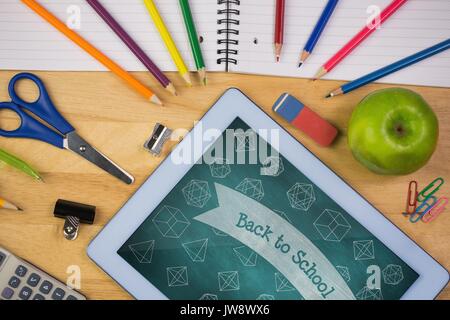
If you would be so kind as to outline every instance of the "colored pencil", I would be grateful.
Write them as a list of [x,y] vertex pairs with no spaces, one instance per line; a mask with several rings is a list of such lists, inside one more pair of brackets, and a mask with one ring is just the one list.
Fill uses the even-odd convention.
[[39,181],[43,181],[43,180],[39,173],[28,164],[22,160],[11,154],[1,149],[0,150],[0,161],[5,163],[10,166],[15,168],[20,171]]
[[284,28],[285,6],[285,0],[276,0],[276,7],[275,26],[274,41],[276,61],[278,62],[280,61],[281,53],[283,45],[284,37]]
[[335,67],[369,36],[383,23],[399,9],[403,5],[408,1],[406,0],[393,0],[381,13],[379,17],[374,18],[371,23],[367,25],[358,33],[343,47],[329,60],[321,67],[313,79],[318,79],[322,77],[329,72]]
[[101,3],[97,0],[86,0],[87,2],[97,13],[109,26],[116,34],[127,46],[133,53],[144,65],[147,68],[166,90],[175,95],[176,95],[176,91],[174,86],[161,70],[157,66],[134,40],[113,17]]
[[10,210],[23,211],[22,209],[0,197],[0,209],[6,209]]
[[61,21],[46,9],[34,0],[20,0],[50,24],[88,53],[107,68],[125,81],[139,93],[151,102],[162,105],[160,100],[150,89],[145,86],[130,74],[101,52],[78,34],[69,28]]
[[190,44],[192,51],[193,56],[195,61],[197,70],[200,76],[202,82],[205,86],[207,81],[206,76],[206,70],[203,55],[201,49],[199,40],[198,35],[194,21],[189,3],[189,0],[179,0],[180,5],[183,15],[184,20],[189,38]]
[[308,40],[305,46],[300,58],[299,67],[303,66],[302,65],[311,54],[327,24],[335,9],[339,1],[340,0],[329,0],[323,11]]
[[188,68],[187,67],[176,45],[165,24],[153,0],[144,0],[147,9],[155,25],[173,60],[181,76],[186,82],[189,85],[191,85],[191,81]]
[[450,39],[446,40],[426,49],[400,60],[394,63],[389,65],[348,83],[333,91],[325,97],[328,98],[347,93],[359,88],[367,84],[375,81],[383,77],[414,64],[419,62],[427,58],[449,49],[450,47]]

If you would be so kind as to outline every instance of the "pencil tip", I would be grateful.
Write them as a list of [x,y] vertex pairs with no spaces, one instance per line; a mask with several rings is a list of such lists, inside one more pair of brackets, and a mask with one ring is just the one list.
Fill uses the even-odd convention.
[[326,95],[325,98],[327,99],[332,97],[332,94],[330,93]]
[[159,98],[155,95],[153,95],[150,99],[151,102],[162,106],[163,104]]
[[18,211],[25,211],[23,209],[18,207],[18,209],[17,207]]
[[279,63],[280,61],[280,56],[276,56],[276,62]]
[[303,61],[300,61],[298,65],[298,69],[299,68],[303,65]]

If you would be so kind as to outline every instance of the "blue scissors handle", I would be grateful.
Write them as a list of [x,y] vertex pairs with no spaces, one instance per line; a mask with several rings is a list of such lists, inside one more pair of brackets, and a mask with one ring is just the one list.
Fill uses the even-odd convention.
[[[41,79],[30,73],[21,73],[14,76],[11,80],[8,87],[9,93],[13,103],[29,111],[43,120],[62,134],[64,135],[75,130],[56,109]],[[29,80],[35,83],[39,90],[39,96],[37,100],[33,102],[28,102],[24,100],[16,93],[15,88],[17,82],[25,79]]]
[[9,103],[5,102],[0,104],[0,110],[4,109],[8,109],[18,114],[21,120],[20,126],[16,129],[12,131],[8,131],[0,129],[0,136],[11,138],[27,138],[39,140],[53,145],[60,148],[64,148],[64,138],[35,119],[22,110],[19,106],[14,103]]

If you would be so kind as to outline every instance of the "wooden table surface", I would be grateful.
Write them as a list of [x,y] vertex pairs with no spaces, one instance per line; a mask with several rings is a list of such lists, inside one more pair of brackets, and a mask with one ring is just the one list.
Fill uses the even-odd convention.
[[[65,282],[68,266],[77,265],[81,268],[81,291],[90,299],[124,299],[132,298],[86,256],[86,246],[167,155],[175,142],[166,145],[162,158],[153,157],[141,147],[151,133],[156,121],[173,128],[192,128],[195,121],[201,118],[215,100],[229,87],[238,87],[258,104],[271,114],[270,108],[277,97],[285,91],[293,94],[339,128],[341,133],[333,148],[321,148],[290,125],[276,117],[291,133],[375,206],[446,268],[450,270],[450,209],[431,224],[411,223],[400,214],[405,206],[407,186],[410,180],[415,179],[422,186],[439,176],[450,182],[450,167],[448,163],[450,156],[450,89],[418,87],[408,87],[423,95],[440,118],[440,137],[438,147],[430,162],[421,170],[409,176],[391,177],[374,175],[354,160],[346,142],[347,124],[354,106],[367,94],[386,85],[370,85],[346,96],[325,100],[323,96],[341,82],[269,77],[217,73],[209,75],[209,85],[203,88],[197,81],[193,88],[185,88],[175,73],[168,74],[180,93],[178,97],[172,97],[159,88],[148,73],[136,73],[137,77],[154,88],[165,103],[165,107],[158,107],[147,102],[110,73],[68,72],[36,72],[44,81],[54,102],[62,113],[76,128],[79,134],[135,176],[136,182],[130,186],[125,185],[73,154],[36,141],[0,138],[1,147],[33,164],[44,175],[45,183],[39,183],[10,168],[2,168],[0,176],[0,194],[26,210],[21,214],[0,209],[0,245],[35,264]],[[53,206],[59,198],[98,206],[96,222],[93,226],[82,225],[78,240],[72,242],[64,239],[62,233],[63,220],[53,217]],[[7,84],[16,72],[0,71],[0,101],[8,101]],[[0,112],[1,128],[12,128],[19,122],[10,112]],[[31,97],[36,94],[33,87],[25,83],[18,88],[21,93]],[[440,294],[439,299],[450,299],[450,286]],[[440,194],[450,196],[448,183],[441,188]]]

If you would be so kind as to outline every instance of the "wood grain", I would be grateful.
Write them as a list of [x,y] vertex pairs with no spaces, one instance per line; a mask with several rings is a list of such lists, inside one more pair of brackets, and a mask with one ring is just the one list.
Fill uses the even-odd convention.
[[[430,103],[440,120],[440,137],[437,151],[427,166],[410,176],[392,177],[379,176],[371,173],[354,160],[346,144],[347,123],[354,107],[363,97],[373,90],[393,86],[375,84],[367,86],[346,96],[325,100],[324,95],[342,83],[334,81],[312,81],[305,79],[280,78],[217,73],[209,75],[208,86],[202,87],[197,79],[193,88],[186,88],[176,74],[168,74],[180,93],[178,97],[170,96],[156,84],[148,73],[134,73],[138,78],[151,86],[164,101],[165,107],[155,106],[145,101],[110,73],[68,72],[36,72],[44,81],[61,113],[76,127],[79,134],[135,176],[136,182],[131,186],[126,186],[70,152],[54,148],[41,142],[0,138],[0,146],[33,164],[44,175],[45,183],[39,183],[9,168],[2,168],[0,176],[0,194],[26,209],[23,215],[0,210],[0,244],[59,278],[65,280],[68,265],[80,265],[82,273],[82,292],[92,299],[126,299],[131,297],[87,258],[85,248],[91,240],[144,181],[169,152],[174,142],[167,144],[161,158],[153,157],[141,147],[151,133],[155,123],[160,122],[172,128],[190,128],[228,87],[238,87],[271,115],[270,108],[277,97],[285,91],[293,94],[340,129],[340,137],[332,148],[320,148],[301,133],[276,116],[276,120],[283,124],[300,141],[381,211],[389,219],[407,234],[446,268],[450,270],[450,222],[448,210],[432,224],[412,224],[400,214],[405,205],[408,182],[415,178],[422,186],[439,175],[449,182],[450,134],[450,110],[448,105],[450,89],[419,87],[408,87],[418,92]],[[60,198],[96,205],[98,209],[96,223],[92,226],[83,225],[78,240],[72,243],[62,238],[63,221],[53,217],[53,205]],[[8,101],[7,84],[16,72],[0,71],[0,101]],[[11,127],[17,122],[10,114],[0,113],[0,125]],[[18,89],[26,97],[35,91],[25,84]],[[439,299],[450,299],[450,290],[448,286],[440,295]],[[450,195],[448,182],[440,191],[441,195]]]

